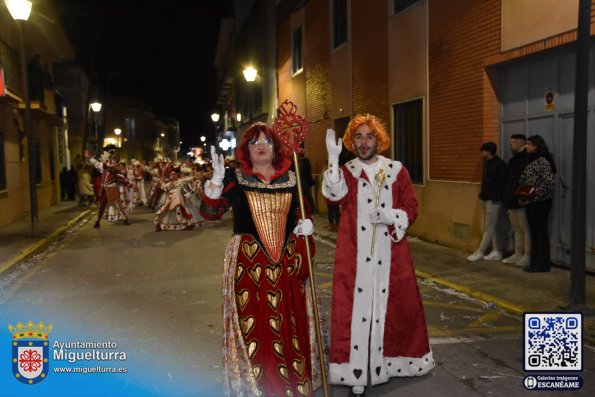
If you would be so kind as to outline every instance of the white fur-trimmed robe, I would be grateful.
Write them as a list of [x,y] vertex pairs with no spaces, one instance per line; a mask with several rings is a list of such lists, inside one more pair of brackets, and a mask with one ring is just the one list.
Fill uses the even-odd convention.
[[[331,383],[353,386],[383,383],[396,376],[415,376],[427,374],[435,365],[428,339],[425,317],[407,241],[404,236],[407,228],[417,215],[417,200],[407,171],[399,162],[378,156],[387,178],[380,188],[379,208],[384,209],[393,221],[391,225],[377,224],[374,255],[370,254],[374,227],[370,221],[370,214],[375,208],[377,185],[373,176],[366,176],[360,161],[356,158],[344,165],[341,170],[339,183],[331,184],[328,171],[324,176],[322,193],[325,197],[343,205],[337,243],[333,281],[333,302],[329,377]],[[368,367],[371,376],[368,380]]]

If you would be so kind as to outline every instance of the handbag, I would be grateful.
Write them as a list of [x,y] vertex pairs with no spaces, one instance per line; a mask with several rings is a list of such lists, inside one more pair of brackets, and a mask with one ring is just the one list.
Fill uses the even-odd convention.
[[536,187],[528,185],[520,185],[515,192],[515,196],[520,199],[531,199],[535,197],[537,192]]

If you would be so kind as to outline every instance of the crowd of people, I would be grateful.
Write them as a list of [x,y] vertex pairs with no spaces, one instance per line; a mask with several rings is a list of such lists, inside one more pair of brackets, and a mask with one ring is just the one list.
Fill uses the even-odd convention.
[[170,160],[159,156],[147,163],[135,160],[127,161],[120,160],[118,152],[112,148],[107,148],[100,157],[93,157],[88,151],[82,156],[78,156],[70,170],[64,168],[60,176],[62,200],[75,200],[78,195],[79,205],[84,206],[96,204],[98,208],[98,215],[94,227],[99,229],[102,220],[113,222],[121,221],[125,225],[129,225],[129,215],[137,207],[143,207],[154,212],[153,223],[156,231],[189,230],[202,225],[204,218],[198,213],[203,195],[203,185],[205,180],[211,176],[212,171],[209,165],[188,162],[175,164]]
[[[505,263],[514,263],[528,273],[547,272],[551,270],[549,227],[549,217],[554,195],[556,167],[554,159],[544,139],[538,135],[527,137],[522,134],[513,134],[508,142],[512,155],[507,165],[497,154],[497,144],[493,142],[485,142],[480,148],[484,160],[481,189],[479,197],[486,209],[484,232],[480,245],[475,252],[468,256],[467,260],[473,262],[480,260],[501,260]],[[507,257],[503,255],[508,251],[510,232],[512,232],[514,241],[513,255]],[[486,253],[491,245],[491,253]]]

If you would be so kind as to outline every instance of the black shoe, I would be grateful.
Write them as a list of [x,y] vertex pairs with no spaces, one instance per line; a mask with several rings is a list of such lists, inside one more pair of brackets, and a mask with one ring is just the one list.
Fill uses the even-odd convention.
[[552,269],[549,268],[545,269],[541,269],[529,267],[523,267],[523,271],[531,273],[542,272],[548,272]]
[[124,225],[130,225],[130,222],[129,224],[128,219],[125,219],[124,221]]
[[93,227],[95,228],[99,228],[100,226],[100,222],[98,221],[96,221]]

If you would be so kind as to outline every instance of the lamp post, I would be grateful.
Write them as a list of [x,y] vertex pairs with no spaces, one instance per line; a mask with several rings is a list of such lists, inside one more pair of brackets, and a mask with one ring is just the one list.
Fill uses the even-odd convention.
[[257,70],[251,66],[250,66],[243,70],[243,74],[246,80],[250,86],[250,102],[249,117],[249,121],[252,122],[253,114],[253,83],[255,80],[257,76]]
[[115,136],[116,134],[117,140],[117,144],[118,148],[121,148],[121,137],[120,137],[122,130],[119,128],[115,128],[114,131]]
[[37,201],[36,181],[36,160],[34,140],[32,128],[32,122],[31,107],[26,59],[24,37],[24,22],[28,20],[31,11],[32,5],[31,1],[21,0],[5,0],[5,4],[16,23],[18,28],[20,45],[20,55],[25,103],[25,134],[27,139],[28,151],[29,185],[32,235],[36,237],[39,233],[39,225]]
[[97,141],[98,137],[98,125],[97,114],[101,111],[102,107],[101,103],[97,101],[95,101],[90,104],[91,109],[93,112],[93,116],[94,130],[95,138]]
[[214,124],[215,128],[215,138],[217,141],[218,137],[218,131],[219,127],[218,123],[220,119],[220,114],[216,112],[214,112],[211,116],[211,118]]

